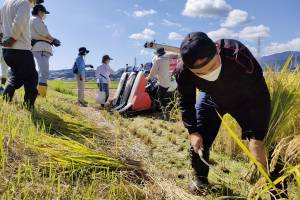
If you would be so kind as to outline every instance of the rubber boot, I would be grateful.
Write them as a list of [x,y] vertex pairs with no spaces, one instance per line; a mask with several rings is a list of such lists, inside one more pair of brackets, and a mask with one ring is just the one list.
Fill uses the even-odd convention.
[[29,110],[33,110],[34,108],[35,102],[38,95],[37,93],[25,93],[24,100],[24,101],[23,105]]
[[47,93],[47,85],[44,85],[40,84],[37,86],[38,94],[42,97],[46,97]]
[[11,85],[7,85],[7,87],[5,89],[3,93],[3,99],[9,102],[11,102],[13,98],[15,92],[15,88]]
[[169,117],[170,119],[168,111],[166,107],[161,107],[162,113],[162,119],[166,121],[169,121]]
[[[195,153],[193,148],[191,147],[189,151],[190,158],[192,167],[194,171],[193,173],[194,177],[190,184],[189,189],[192,194],[201,195],[205,195],[207,194],[207,190],[206,190],[209,183],[207,176],[208,178],[209,167],[202,162],[198,154]],[[209,154],[207,151],[204,155],[205,160],[208,160]]]
[[0,85],[0,95],[2,95],[4,91],[4,89],[2,85]]
[[7,79],[5,78],[1,78],[1,84],[4,85],[6,84]]
[[2,95],[4,91],[4,85],[6,84],[6,80],[8,79],[4,78],[1,78],[0,92],[0,95]]

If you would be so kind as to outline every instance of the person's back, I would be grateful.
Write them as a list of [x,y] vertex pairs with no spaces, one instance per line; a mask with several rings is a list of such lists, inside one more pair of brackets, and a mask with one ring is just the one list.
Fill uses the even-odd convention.
[[105,64],[101,64],[103,65],[98,66],[96,72],[96,78],[99,79],[103,79],[104,82],[102,83],[109,83],[110,81],[110,75],[114,72],[109,65]]
[[48,39],[46,40],[46,38],[49,34],[48,30],[42,19],[36,16],[33,16],[30,21],[30,26],[31,36],[32,40],[38,41],[33,45],[32,50],[34,52],[42,51],[50,53],[52,56],[53,52],[52,47],[50,43],[50,40]]
[[159,85],[160,85],[165,88],[169,88],[170,87],[171,75],[169,67],[170,65],[170,61],[167,55],[162,55],[164,56],[156,57],[153,60],[153,69],[152,74],[150,71],[151,76],[157,76],[158,81]]
[[23,86],[25,87],[24,103],[29,109],[33,108],[38,93],[37,91],[38,75],[35,66],[33,55],[31,51],[31,44],[30,27],[29,23],[30,19],[30,10],[33,5],[34,4],[29,2],[37,2],[32,0],[6,0],[1,10],[1,22],[3,30],[3,57],[8,66],[11,68],[11,76],[10,81],[4,91],[3,96],[5,100],[12,101],[15,91]]
[[1,13],[3,33],[3,38],[4,40],[10,37],[17,39],[17,40],[12,47],[3,47],[6,48],[26,50],[30,50],[31,48],[31,40],[29,23],[30,17],[30,11],[31,5],[29,1],[27,0],[6,0],[3,5]]

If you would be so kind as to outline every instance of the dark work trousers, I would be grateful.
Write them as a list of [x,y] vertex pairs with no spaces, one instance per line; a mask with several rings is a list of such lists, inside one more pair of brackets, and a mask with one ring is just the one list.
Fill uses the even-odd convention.
[[[253,125],[253,129],[258,131],[251,132],[247,130],[252,127],[247,127],[246,124],[248,118],[242,110],[237,112],[231,111],[229,112],[222,109],[217,105],[215,103],[212,98],[205,94],[206,93],[201,93],[197,98],[197,102],[195,106],[197,113],[197,126],[202,137],[204,146],[203,156],[206,161],[210,161],[209,160],[210,149],[218,133],[221,124],[221,120],[218,113],[222,116],[228,113],[232,115],[238,122],[241,126],[243,130],[242,137],[244,139],[264,139],[266,131],[264,127],[267,127],[269,121],[267,116],[270,111],[267,102],[265,107],[261,107],[262,112],[259,116],[259,113],[256,114],[256,120],[260,121],[261,123],[258,122],[254,123],[258,126]],[[190,151],[191,163],[194,170],[195,175],[200,181],[204,183],[208,183],[207,179],[209,171],[209,166],[202,162],[198,154],[195,153],[193,148],[191,146]],[[281,162],[278,162],[273,173],[272,171],[270,177],[273,181],[278,178],[283,174],[279,172],[283,169]],[[273,195],[277,197],[287,197],[286,193],[287,184],[284,182],[275,186],[282,192],[286,194],[280,194],[280,195],[276,192],[272,192]],[[272,151],[270,151],[269,155],[272,155]],[[267,112],[266,116],[263,115]],[[269,164],[271,160],[271,156],[269,162]]]
[[9,83],[4,91],[4,98],[8,101],[12,101],[13,95],[14,97],[15,90],[21,88],[23,85],[25,90],[24,101],[24,105],[29,109],[33,108],[36,98],[38,94],[37,88],[38,80],[38,74],[36,70],[35,65],[34,58],[32,52],[28,50],[4,49],[3,50],[3,55],[4,59],[7,64],[11,69],[11,77]]
[[168,115],[167,110],[168,103],[167,94],[168,88],[165,88],[161,86],[158,86],[158,98],[160,105],[163,115],[163,117],[166,121],[168,119]]

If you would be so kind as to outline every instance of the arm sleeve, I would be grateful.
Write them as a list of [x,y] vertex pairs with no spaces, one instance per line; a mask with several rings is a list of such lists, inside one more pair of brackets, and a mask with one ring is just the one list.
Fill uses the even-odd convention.
[[108,70],[110,74],[115,74],[117,72],[114,70],[109,66],[108,66]]
[[189,134],[196,132],[198,132],[197,125],[196,111],[195,107],[196,101],[196,88],[195,86],[188,76],[184,75],[184,72],[179,75],[177,75],[177,79],[179,96],[179,104],[180,110],[182,114],[182,118],[184,125],[188,130]]
[[155,59],[154,58],[152,62],[153,64],[153,65],[150,71],[150,73],[148,77],[150,79],[152,79],[156,74],[157,76],[159,65],[159,60]]
[[12,28],[12,33],[11,37],[12,37],[17,40],[19,38],[23,31],[24,30],[28,29],[28,23],[30,16],[30,5],[28,1],[25,1],[21,3],[17,9],[16,15],[13,21]]
[[3,33],[2,22],[2,13],[1,15],[2,11],[0,8],[0,33]]
[[41,20],[34,20],[32,24],[33,27],[36,32],[43,37],[45,37],[45,38],[50,35],[46,26]]
[[97,67],[95,75],[96,75],[96,79],[99,79],[100,77],[100,67],[101,66]]

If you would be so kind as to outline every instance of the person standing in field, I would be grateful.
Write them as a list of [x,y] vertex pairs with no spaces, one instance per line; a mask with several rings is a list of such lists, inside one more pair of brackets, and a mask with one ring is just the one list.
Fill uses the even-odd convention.
[[3,57],[3,54],[2,47],[0,47],[0,60],[1,70],[1,74],[0,78],[1,78],[0,90],[0,94],[3,94],[4,88],[8,78],[8,66],[5,61]]
[[42,97],[46,97],[48,84],[47,83],[49,76],[49,59],[53,54],[52,45],[57,47],[61,45],[60,41],[51,36],[44,22],[46,17],[49,13],[44,6],[39,4],[34,7],[32,12],[33,18],[32,16],[30,23],[32,41],[31,39],[32,51],[37,62],[39,70],[39,80],[37,89],[40,96]]
[[80,49],[79,47],[79,52],[78,57],[77,57],[73,67],[73,73],[75,74],[75,78],[77,82],[78,96],[78,103],[83,106],[87,106],[87,102],[85,100],[85,93],[84,95],[85,89],[85,84],[86,68],[88,67],[93,68],[93,66],[91,65],[86,65],[85,62],[85,57],[90,51],[85,48],[87,47],[81,47]]
[[[1,47],[0,45],[0,60],[1,70],[1,74],[0,79],[1,77],[0,90],[0,94],[3,94],[4,88],[7,81],[8,75],[8,66],[5,61],[3,57],[2,45]],[[2,26],[0,23],[0,42],[2,41],[3,35],[2,30]],[[1,23],[1,18],[0,20]],[[1,13],[0,16],[1,17]]]
[[[176,76],[178,85],[180,109],[182,113],[182,117],[185,127],[189,130],[191,147],[190,152],[191,164],[194,170],[195,177],[190,186],[191,191],[195,193],[199,192],[199,188],[205,187],[209,183],[208,180],[209,167],[200,159],[200,156],[207,161],[209,161],[210,149],[218,133],[222,121],[220,117],[227,113],[233,116],[242,128],[242,139],[249,140],[249,149],[252,154],[265,170],[267,172],[267,161],[264,143],[264,139],[268,131],[270,116],[270,94],[260,65],[247,47],[237,40],[232,40],[224,39],[214,42],[203,32],[195,32],[187,35],[181,45],[180,51],[183,62],[176,68]],[[272,180],[276,179],[279,175],[275,172],[270,174]],[[279,194],[275,192],[275,197],[287,197],[287,194]],[[196,89],[201,91],[199,96],[196,99]],[[282,185],[278,185],[278,188],[282,189]]]
[[[98,85],[100,92],[105,92],[106,96],[105,97],[105,101],[106,103],[109,97],[109,89],[110,79],[110,75],[115,73],[115,71],[109,65],[111,60],[114,60],[108,55],[104,55],[102,58],[102,65],[98,66],[96,72],[96,77]],[[103,104],[102,106],[104,106]]]
[[155,76],[158,80],[158,98],[162,112],[164,121],[165,120],[169,120],[168,112],[167,109],[168,103],[167,96],[167,92],[170,86],[171,80],[171,75],[169,67],[170,66],[170,62],[169,58],[165,55],[166,53],[164,48],[159,48],[155,53],[155,55],[152,62],[153,63],[153,67],[151,68],[150,73],[147,78],[147,80],[152,80]]
[[30,20],[30,10],[35,4],[44,2],[41,0],[5,0],[3,6],[1,10],[1,20],[3,35],[2,46],[3,44],[3,57],[5,61],[11,70],[11,75],[10,80],[4,91],[3,95],[4,99],[8,101],[12,101],[15,91],[15,90],[21,88],[23,85],[25,89],[24,101],[24,105],[29,109],[34,108],[35,101],[38,93],[37,90],[38,75],[35,66],[34,58],[31,49]]

